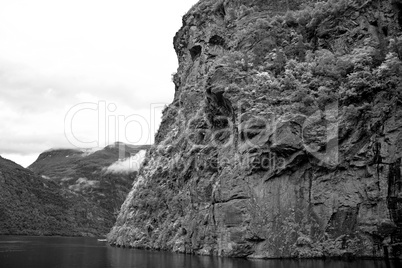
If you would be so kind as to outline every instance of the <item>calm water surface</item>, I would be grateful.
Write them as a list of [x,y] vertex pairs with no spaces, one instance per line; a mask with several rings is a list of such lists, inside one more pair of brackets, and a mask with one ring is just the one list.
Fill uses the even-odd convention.
[[196,256],[163,252],[158,252],[139,250],[116,248],[110,247],[104,242],[98,242],[97,239],[89,238],[40,237],[28,237],[0,236],[0,268],[104,268],[108,267],[113,268],[126,268],[130,267],[135,268],[294,268],[299,267],[308,268],[312,267],[323,268],[397,268],[402,267],[400,263],[380,261],[333,261],[311,260],[251,260]]

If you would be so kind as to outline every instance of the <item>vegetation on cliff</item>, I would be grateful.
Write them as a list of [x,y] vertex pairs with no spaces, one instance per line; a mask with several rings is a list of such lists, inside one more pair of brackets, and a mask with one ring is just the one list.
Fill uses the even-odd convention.
[[291,257],[328,257],[343,256],[400,258],[402,253],[401,169],[402,147],[402,2],[398,0],[263,1],[257,0],[247,1],[237,0],[205,1],[198,2],[183,18],[183,28],[175,35],[174,44],[180,65],[173,79],[176,87],[174,102],[164,111],[163,121],[132,190],[126,200],[109,238],[112,245],[170,250],[180,252],[256,258]]

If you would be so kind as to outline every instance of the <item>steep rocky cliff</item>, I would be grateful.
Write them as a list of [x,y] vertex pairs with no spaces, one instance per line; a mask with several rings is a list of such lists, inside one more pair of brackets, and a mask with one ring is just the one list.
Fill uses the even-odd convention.
[[257,258],[294,257],[402,257],[402,186],[401,169],[402,147],[402,0],[271,1],[267,0],[202,0],[183,17],[183,26],[174,38],[174,45],[179,61],[179,69],[173,80],[176,86],[174,102],[164,111],[163,121],[156,136],[156,142],[149,152],[131,191],[122,207],[116,223],[108,238],[111,245],[168,250],[188,253]]

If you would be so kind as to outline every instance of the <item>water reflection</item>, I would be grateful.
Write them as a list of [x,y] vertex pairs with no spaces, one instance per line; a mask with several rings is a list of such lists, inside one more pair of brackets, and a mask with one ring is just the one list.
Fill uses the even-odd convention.
[[108,257],[113,267],[131,267],[146,268],[150,267],[167,268],[173,267],[178,268],[312,268],[310,267],[319,268],[391,268],[402,267],[400,261],[387,262],[380,260],[366,260],[352,261],[330,260],[253,260],[226,258],[219,258],[213,257],[178,254],[163,252],[158,252],[129,249],[125,249],[108,247]]
[[14,268],[19,267],[58,267],[62,268],[81,267],[112,267],[107,264],[108,260],[106,254],[106,248],[104,244],[98,244],[96,239],[84,238],[71,238],[49,237],[0,237],[0,267]]
[[384,268],[393,268],[402,267],[400,262],[391,262],[366,260],[356,261],[314,260],[256,260],[234,259],[187,255],[164,252],[149,251],[115,248],[108,246],[103,242],[99,242],[95,239],[89,238],[34,237],[24,237],[0,236],[0,267],[11,268],[31,267],[34,268],[51,268],[55,267],[66,268],[124,268],[128,267],[139,268],[297,268]]

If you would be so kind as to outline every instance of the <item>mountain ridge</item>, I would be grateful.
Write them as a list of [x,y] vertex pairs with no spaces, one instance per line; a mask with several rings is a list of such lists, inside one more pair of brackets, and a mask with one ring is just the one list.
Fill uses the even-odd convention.
[[99,236],[107,232],[107,228],[97,226],[98,219],[93,217],[92,213],[100,212],[95,209],[90,212],[87,210],[94,205],[82,198],[78,197],[72,193],[59,188],[57,184],[42,178],[36,175],[31,171],[11,161],[0,156],[0,234],[5,235],[52,235],[75,236]]
[[[150,145],[128,145],[120,142],[116,142],[101,149],[93,150],[71,149],[54,149],[48,150],[39,155],[38,159],[27,168],[41,177],[54,182],[62,188],[72,192],[77,195],[93,203],[97,210],[101,212],[98,216],[104,226],[105,230],[111,228],[119,210],[137,174],[137,169],[134,165],[138,166],[143,159],[137,159],[129,160],[139,153],[148,149]],[[108,169],[117,163],[122,163],[126,160],[126,165],[118,169]]]

